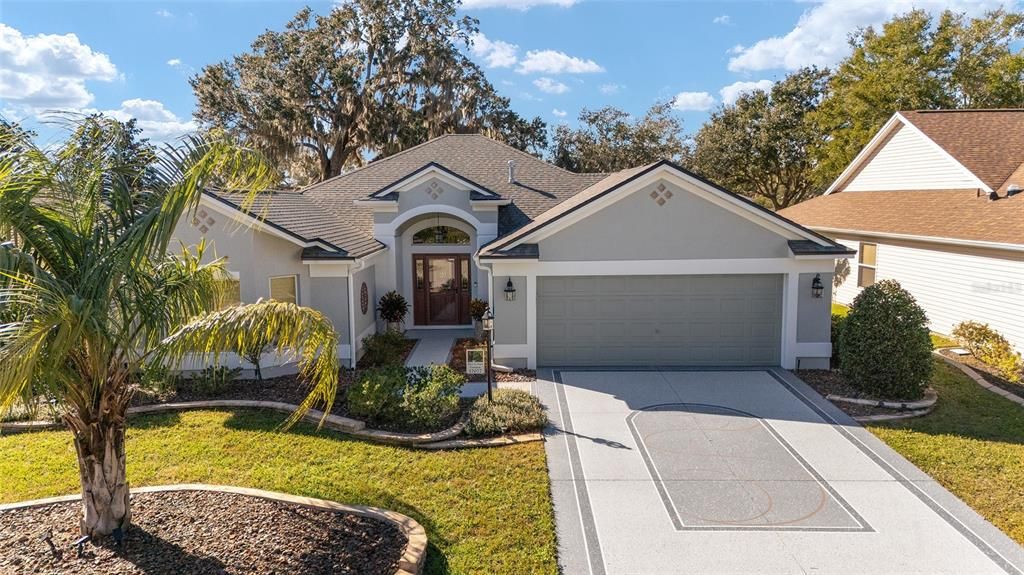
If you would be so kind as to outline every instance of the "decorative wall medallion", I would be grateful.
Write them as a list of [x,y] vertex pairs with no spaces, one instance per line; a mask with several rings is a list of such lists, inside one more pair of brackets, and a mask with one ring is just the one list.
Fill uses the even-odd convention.
[[427,186],[426,192],[432,199],[436,200],[443,192],[443,188],[439,185],[437,181],[433,181]]
[[663,183],[659,183],[655,190],[650,193],[650,197],[660,206],[663,206],[668,200],[672,198],[673,194],[670,190],[669,191]]
[[361,312],[363,315],[367,314],[369,301],[368,294],[368,289],[367,284],[363,282],[360,288],[360,300]]

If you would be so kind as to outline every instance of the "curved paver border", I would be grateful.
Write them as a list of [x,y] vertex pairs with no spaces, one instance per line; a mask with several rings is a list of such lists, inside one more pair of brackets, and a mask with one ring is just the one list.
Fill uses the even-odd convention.
[[454,439],[429,443],[418,444],[411,446],[420,449],[435,450],[475,448],[498,447],[540,441],[544,441],[544,437],[540,432],[523,434],[485,438]]
[[866,423],[909,419],[923,416],[931,413],[934,409],[934,405],[923,409],[910,411],[898,414],[883,414],[875,415],[853,416],[853,419],[861,423]]
[[1024,399],[1012,393],[990,383],[986,380],[971,367],[939,353],[940,350],[933,350],[933,354],[940,358],[947,363],[957,368],[980,386],[1019,405],[1024,406]]
[[[325,419],[322,411],[311,410],[302,418],[307,422],[319,424],[322,418],[325,427],[351,435],[383,443],[413,446],[450,440],[461,434],[465,423],[461,420],[447,429],[432,433],[410,434],[371,429],[366,428],[365,422],[329,413]],[[296,405],[280,402],[248,400],[209,400],[203,401],[156,404],[128,408],[128,415],[144,414],[199,409],[235,408],[256,408],[291,413],[298,409]],[[60,423],[44,421],[16,422],[0,424],[0,432],[11,433],[48,430],[63,427]]]
[[934,389],[929,388],[925,390],[923,399],[917,401],[901,402],[855,398],[842,396],[834,394],[827,395],[826,399],[837,402],[883,408],[902,410],[911,410],[916,411],[931,408],[936,403],[938,396]]
[[[195,484],[175,484],[135,488],[131,489],[131,493],[153,493],[173,491],[205,491],[243,495],[356,515],[390,523],[396,526],[408,539],[395,575],[420,575],[425,563],[427,544],[427,535],[422,525],[410,517],[387,509],[365,506],[346,505],[332,501],[263,490],[225,485]],[[80,500],[82,495],[76,494],[0,505],[0,511],[6,511]]]

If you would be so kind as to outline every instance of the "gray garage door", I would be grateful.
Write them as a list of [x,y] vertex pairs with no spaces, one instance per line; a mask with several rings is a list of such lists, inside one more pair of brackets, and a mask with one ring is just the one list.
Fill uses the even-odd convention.
[[782,275],[709,275],[705,276],[638,276],[538,277],[538,364],[547,366],[634,365],[696,366],[713,365],[777,365],[780,358]]

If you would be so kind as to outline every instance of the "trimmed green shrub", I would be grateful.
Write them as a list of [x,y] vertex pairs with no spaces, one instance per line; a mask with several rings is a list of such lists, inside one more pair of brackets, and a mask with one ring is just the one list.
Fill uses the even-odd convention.
[[353,416],[372,421],[388,421],[394,418],[397,414],[403,391],[407,382],[406,378],[407,372],[405,367],[391,365],[368,370],[362,373],[360,378],[348,389],[347,396],[349,411]]
[[149,362],[142,365],[138,373],[139,385],[143,390],[161,395],[171,393],[176,391],[179,378],[176,372],[170,369],[166,366],[158,362]]
[[464,376],[445,365],[434,365],[429,367],[417,368],[411,371],[408,376],[408,382],[403,392],[399,416],[413,426],[424,428],[435,428],[448,421],[458,412],[461,389],[466,380]]
[[1012,382],[1020,382],[1024,371],[1024,361],[1019,353],[1015,352],[1006,338],[986,324],[971,321],[961,323],[954,327],[951,334],[954,339],[980,361],[997,369],[1004,378]]
[[926,314],[913,297],[894,280],[883,280],[866,288],[856,297],[841,330],[840,342],[840,363],[845,379],[869,395],[882,398],[917,399],[921,397],[930,378],[933,366],[931,354],[932,347]]
[[402,323],[408,313],[409,307],[407,300],[401,294],[393,290],[386,293],[380,298],[377,309],[382,319],[391,324]]
[[831,363],[832,367],[838,367],[840,364],[840,355],[842,332],[845,325],[846,316],[835,314],[831,314],[831,334],[832,350]]
[[493,401],[489,401],[486,395],[476,399],[470,409],[465,429],[467,435],[475,437],[528,432],[541,430],[547,423],[547,418],[543,407],[538,399],[530,393],[521,390],[497,389],[493,391]]
[[402,333],[394,330],[385,330],[384,332],[376,333],[362,339],[363,349],[362,361],[367,365],[372,367],[394,365],[400,365],[402,361],[402,353],[406,344],[406,338]]
[[352,415],[376,423],[402,423],[414,428],[433,428],[451,419],[458,411],[461,388],[465,381],[465,377],[446,366],[437,365],[428,367],[407,368],[400,366],[386,366],[368,370],[352,385],[347,394],[349,410]]

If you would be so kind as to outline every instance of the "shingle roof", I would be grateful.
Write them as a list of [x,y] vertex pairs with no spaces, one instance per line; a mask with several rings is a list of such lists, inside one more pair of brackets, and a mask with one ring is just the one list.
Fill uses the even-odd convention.
[[1024,245],[1024,193],[991,201],[983,194],[979,196],[977,190],[942,190],[900,191],[841,192],[818,197],[780,211],[780,215],[817,230],[822,228],[967,240]]
[[[991,110],[924,110],[900,112],[900,114],[961,163],[993,190],[1005,189],[1009,177],[1024,166],[1024,109],[995,109]],[[1020,181],[1014,182],[1024,186],[1024,181]]]
[[[354,204],[356,200],[363,200],[433,163],[509,200],[511,204],[499,207],[499,236],[508,233],[603,178],[607,174],[578,174],[562,169],[526,153],[482,135],[452,135],[443,136],[296,192],[278,192],[268,196],[270,208],[266,215],[266,220],[310,239],[318,237],[336,246],[352,257],[361,257],[382,248],[382,244],[373,239],[373,213],[371,207]],[[515,160],[515,183],[508,183],[508,160]],[[240,196],[222,195],[225,199],[236,204],[241,201]],[[258,213],[268,207],[261,203],[252,210]],[[473,199],[486,199],[479,194],[474,194]]]

